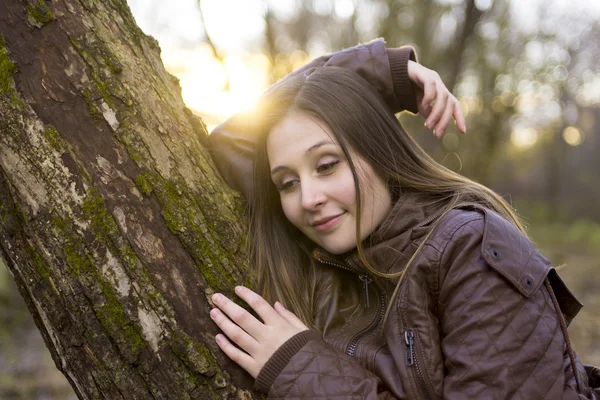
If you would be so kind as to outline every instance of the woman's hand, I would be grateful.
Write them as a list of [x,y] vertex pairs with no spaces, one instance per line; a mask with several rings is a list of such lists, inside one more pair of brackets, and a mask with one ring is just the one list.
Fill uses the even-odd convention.
[[[235,289],[236,294],[248,304],[260,317],[264,322],[259,321],[255,317],[223,295],[218,293],[212,296],[212,301],[218,307],[210,311],[211,317],[219,327],[227,335],[218,334],[215,339],[223,352],[255,378],[267,361],[279,347],[294,335],[308,329],[294,314],[283,307],[280,303],[276,302],[274,308],[259,295],[249,289],[238,285]],[[230,340],[240,347],[243,351],[235,347]]]
[[466,128],[464,116],[459,101],[450,92],[442,81],[438,73],[410,60],[408,62],[408,74],[413,86],[417,91],[416,95],[417,99],[419,113],[426,119],[425,126],[433,131],[438,138],[441,137],[453,117],[460,132],[466,133]]

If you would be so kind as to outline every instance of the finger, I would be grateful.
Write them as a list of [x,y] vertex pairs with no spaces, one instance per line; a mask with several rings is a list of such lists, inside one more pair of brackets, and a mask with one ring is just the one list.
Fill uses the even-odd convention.
[[222,334],[218,334],[215,338],[217,343],[220,348],[229,358],[248,372],[252,374],[253,366],[254,359],[246,353],[237,348]]
[[445,109],[435,128],[435,135],[439,138],[442,136],[449,124],[452,118],[452,116],[455,110],[455,103],[453,99],[449,99]]
[[423,109],[427,109],[431,107],[431,103],[435,100],[436,94],[436,84],[434,80],[430,80],[425,82],[423,90],[424,92],[423,98],[421,102],[421,105]]
[[280,302],[275,302],[274,306],[275,310],[291,324],[295,327],[297,328],[304,329],[308,329],[304,323],[293,313],[285,308]]
[[418,108],[419,113],[424,117],[422,118],[428,119],[426,118],[430,115],[432,108],[433,107],[429,104],[428,103],[425,107],[420,103],[419,103]]
[[466,133],[466,124],[465,119],[461,105],[459,101],[457,100],[455,105],[454,118],[456,122],[456,125],[460,132],[464,134]]
[[441,92],[437,93],[435,103],[431,112],[428,118],[427,117],[426,125],[429,129],[433,129],[436,125],[446,107],[448,97],[448,93],[445,89]]
[[264,328],[264,324],[263,324],[247,311],[220,293],[217,293],[212,296],[213,303],[237,325],[254,337],[256,337]]
[[235,290],[236,294],[250,306],[258,315],[264,322],[265,325],[271,325],[280,317],[277,313],[269,303],[261,296],[250,289],[243,286],[236,286]]
[[423,102],[422,104],[423,96],[423,92],[421,88],[418,89],[421,89],[417,91],[415,96],[416,100],[417,107],[418,113],[426,119],[428,114],[429,114],[430,108],[431,107],[423,107]]
[[258,342],[249,334],[229,319],[218,309],[213,309],[210,313],[211,317],[227,337],[247,352],[252,354],[258,346]]

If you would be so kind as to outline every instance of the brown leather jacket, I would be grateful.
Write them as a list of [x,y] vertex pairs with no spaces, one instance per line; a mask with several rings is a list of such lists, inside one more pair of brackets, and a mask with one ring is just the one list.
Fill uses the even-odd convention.
[[[550,264],[514,226],[493,212],[479,208],[454,210],[444,215],[396,289],[396,282],[368,275],[354,252],[344,256],[332,256],[317,248],[312,254],[322,274],[320,294],[329,299],[319,303],[315,321],[322,332],[306,331],[294,336],[273,355],[257,377],[256,386],[271,398],[299,399],[320,398],[364,399],[511,398],[534,399],[600,399],[600,390],[592,390],[582,363],[576,358],[580,394],[550,292],[544,284],[547,277],[568,323],[582,307],[564,285]],[[405,193],[372,237],[373,244],[365,250],[370,263],[383,272],[401,272],[440,213],[439,209],[426,203],[415,193]],[[216,161],[223,172],[223,164],[239,158],[239,133],[226,122],[212,133]],[[342,61],[341,65],[373,65],[371,58],[387,57],[382,40],[319,59]],[[250,172],[236,163],[222,174],[243,193],[249,186],[239,185]],[[382,69],[373,68],[370,75],[392,88],[390,65]],[[251,159],[251,139],[247,139],[244,162],[246,169]],[[408,79],[405,71],[397,80]],[[391,302],[389,315],[383,315]],[[232,142],[238,147],[232,152]]]

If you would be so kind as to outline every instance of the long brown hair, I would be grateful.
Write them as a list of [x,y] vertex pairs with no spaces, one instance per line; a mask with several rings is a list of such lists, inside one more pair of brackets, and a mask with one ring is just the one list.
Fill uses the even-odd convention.
[[398,200],[407,189],[439,203],[444,213],[462,204],[476,204],[494,210],[523,230],[521,223],[509,205],[493,191],[442,166],[433,160],[407,133],[372,86],[357,74],[342,68],[326,67],[316,69],[307,74],[289,77],[271,88],[262,98],[257,117],[260,132],[254,167],[254,191],[249,198],[250,220],[250,262],[257,280],[258,291],[270,302],[278,300],[307,324],[314,327],[315,298],[318,276],[310,256],[313,244],[289,222],[282,211],[279,194],[271,180],[266,147],[267,136],[272,127],[292,112],[301,112],[328,126],[340,145],[353,174],[356,191],[357,214],[356,219],[357,251],[365,267],[373,274],[385,277],[396,277],[402,273],[390,274],[382,273],[368,263],[364,255],[360,237],[361,190],[357,172],[348,148],[365,160],[388,184],[393,200]]

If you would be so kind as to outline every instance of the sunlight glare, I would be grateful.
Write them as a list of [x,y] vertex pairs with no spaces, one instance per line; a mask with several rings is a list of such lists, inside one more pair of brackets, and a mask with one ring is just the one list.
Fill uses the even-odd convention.
[[526,149],[534,145],[538,138],[538,132],[534,129],[530,127],[519,127],[514,129],[511,135],[511,141],[513,145],[520,149]]
[[[215,120],[224,120],[236,112],[252,108],[257,98],[268,87],[268,73],[270,66],[268,58],[262,53],[244,56],[232,55],[225,57],[224,66],[213,56],[209,47],[203,44],[191,50],[178,49],[165,51],[163,57],[168,71],[179,78],[182,89],[182,96],[187,106],[201,114],[203,118]],[[226,90],[226,79],[229,79],[229,90]]]
[[580,131],[580,130],[573,126],[568,126],[570,127],[565,128],[562,134],[564,141],[568,144],[572,146],[577,146],[581,144],[583,140],[583,136]]
[[335,13],[339,19],[346,19],[352,16],[352,15],[355,11],[355,8],[353,3],[352,0],[339,0],[335,2],[334,10],[335,8]]

